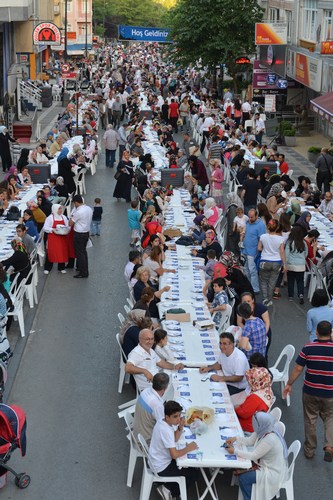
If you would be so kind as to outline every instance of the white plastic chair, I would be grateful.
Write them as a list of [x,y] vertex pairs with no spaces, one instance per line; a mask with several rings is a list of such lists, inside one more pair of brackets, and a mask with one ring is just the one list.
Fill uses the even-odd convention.
[[271,409],[269,413],[273,416],[276,422],[279,422],[281,418],[282,414],[282,412],[280,408],[279,407],[275,407]]
[[118,313],[118,318],[120,322],[121,325],[124,325],[122,324],[126,321],[125,320],[124,316],[120,313]]
[[124,383],[129,383],[129,377],[125,372],[125,365],[127,361],[127,358],[123,350],[121,345],[119,333],[117,334],[116,335],[116,339],[119,347],[120,353],[120,363],[119,368],[120,372],[119,373],[118,392],[121,393],[123,388]]
[[[26,284],[30,279],[30,283],[25,285],[26,298],[28,299],[30,308],[34,308],[34,304],[38,305],[37,285],[38,279],[37,262],[36,262],[32,265],[30,273],[29,274],[26,279]],[[36,281],[37,278],[37,283]]]
[[284,437],[286,428],[285,424],[281,421],[277,421],[279,422],[276,422],[276,426],[278,430],[282,437]]
[[[283,484],[281,488],[286,490],[286,500],[294,500],[293,476],[294,471],[295,461],[299,453],[301,446],[301,441],[295,440],[288,449],[288,460],[290,455],[294,455],[288,468],[287,480]],[[252,484],[251,500],[255,500],[256,494],[257,484]],[[279,492],[275,497],[279,498]]]
[[77,177],[74,177],[74,181],[76,185],[76,193],[74,194],[86,194],[85,180],[86,168],[82,168],[78,174]]
[[134,303],[132,299],[133,298],[128,298],[126,299],[128,304],[131,309],[134,307]]
[[127,315],[129,314],[130,310],[129,306],[125,305],[124,304],[124,309]]
[[143,471],[141,487],[140,496],[140,500],[145,500],[149,499],[152,486],[153,482],[164,483],[178,483],[180,491],[180,496],[182,500],[187,500],[186,482],[184,476],[163,477],[158,475],[153,469],[149,461],[149,456],[147,443],[141,434],[138,435],[138,440],[142,448],[143,454],[144,467]]
[[[286,500],[294,500],[293,477],[295,462],[301,448],[301,444],[299,440],[295,440],[288,449],[288,460],[292,454],[292,459],[289,465],[288,470],[287,479],[281,488],[286,490]],[[279,494],[275,496],[279,499]]]
[[20,329],[21,337],[25,337],[25,330],[23,308],[23,303],[25,291],[25,284],[26,280],[24,279],[17,285],[18,274],[14,280],[11,286],[9,293],[14,307],[12,311],[7,311],[7,316],[14,316],[14,320],[18,320]]
[[131,488],[136,462],[138,457],[143,457],[144,455],[142,451],[141,451],[137,442],[134,435],[133,430],[134,418],[128,410],[124,416],[127,427],[128,431],[129,431],[128,438],[130,442],[130,451],[128,469],[127,482],[127,486]]
[[[288,345],[284,347],[273,367],[269,368],[273,376],[273,383],[277,382],[281,382],[281,395],[283,392],[284,388],[287,383],[289,376],[289,367],[293,357],[295,353],[295,347],[289,343]],[[278,367],[281,361],[284,356],[286,357],[284,366],[280,372],[277,367]],[[291,396],[287,395],[286,400],[287,406],[290,406],[290,397]]]

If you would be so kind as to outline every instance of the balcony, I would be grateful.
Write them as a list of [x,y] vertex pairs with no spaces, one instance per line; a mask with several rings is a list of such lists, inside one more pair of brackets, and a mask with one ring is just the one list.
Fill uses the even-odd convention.
[[0,18],[2,22],[7,22],[24,21],[28,20],[33,13],[33,0],[1,0],[0,7]]

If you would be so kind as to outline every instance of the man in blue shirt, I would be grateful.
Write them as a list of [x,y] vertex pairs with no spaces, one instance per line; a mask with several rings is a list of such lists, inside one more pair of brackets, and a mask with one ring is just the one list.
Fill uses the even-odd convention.
[[254,291],[254,293],[259,293],[259,288],[258,271],[256,266],[255,259],[258,253],[258,247],[259,239],[261,235],[266,233],[266,229],[263,221],[258,218],[257,209],[250,209],[248,212],[248,216],[249,220],[247,221],[246,226],[245,236],[243,241],[244,247],[242,250],[243,255],[246,257],[245,270],[247,276],[250,281]]

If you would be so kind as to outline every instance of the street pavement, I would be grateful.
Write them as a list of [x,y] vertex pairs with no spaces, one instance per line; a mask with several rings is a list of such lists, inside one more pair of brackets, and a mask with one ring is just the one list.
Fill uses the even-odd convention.
[[[114,184],[113,171],[105,168],[103,155],[101,153],[96,176],[87,179],[87,203],[92,205],[94,197],[101,197],[104,210],[102,236],[94,238],[94,247],[89,250],[90,277],[86,280],[74,280],[71,271],[62,276],[54,269],[47,278],[34,321],[8,400],[9,404],[18,404],[26,411],[28,424],[27,436],[28,440],[27,455],[23,460],[18,452],[14,453],[10,465],[31,475],[31,485],[22,493],[14,484],[13,477],[9,477],[8,484],[1,493],[2,498],[13,500],[91,500],[119,499],[138,500],[141,482],[142,460],[138,460],[131,489],[126,487],[129,446],[123,421],[117,418],[118,405],[135,397],[132,387],[126,385],[122,394],[118,394],[119,353],[115,338],[119,325],[117,314],[124,311],[128,289],[123,277],[123,270],[129,250],[129,231],[127,227],[127,206],[124,202],[118,203],[112,198]],[[281,289],[283,297],[270,308],[273,336],[269,359],[270,366],[286,344],[292,343],[298,351],[307,340],[305,316],[309,303],[302,306],[288,302],[285,289]],[[304,499],[318,500],[328,495],[333,486],[332,464],[323,462],[322,441],[322,425],[318,431],[318,450],[313,460],[306,460],[301,452],[296,463],[294,478],[295,500]],[[273,388],[277,396],[276,405],[282,409],[282,420],[286,425],[286,441],[289,446],[294,439],[303,440],[303,422],[301,400],[301,379],[294,384],[289,409],[280,397],[280,387],[275,383]],[[217,483],[220,498],[237,499],[237,487],[230,487],[230,472],[219,475]],[[189,500],[197,498],[193,489],[188,496]],[[150,499],[157,500],[154,487]],[[286,498],[283,492],[280,499]]]

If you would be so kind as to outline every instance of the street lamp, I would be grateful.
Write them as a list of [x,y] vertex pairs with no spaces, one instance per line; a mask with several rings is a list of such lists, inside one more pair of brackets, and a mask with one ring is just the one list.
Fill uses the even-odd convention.
[[88,58],[88,11],[87,13],[88,0],[85,0],[85,57]]
[[68,55],[67,50],[68,52],[68,42],[67,38],[68,30],[68,2],[70,2],[73,0],[65,0],[65,7],[64,32],[64,60],[67,61]]

